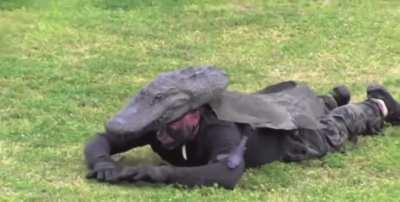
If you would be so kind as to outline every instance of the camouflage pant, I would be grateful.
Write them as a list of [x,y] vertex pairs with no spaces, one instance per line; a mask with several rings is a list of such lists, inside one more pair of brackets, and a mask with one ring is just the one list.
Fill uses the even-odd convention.
[[383,118],[377,105],[377,104],[370,100],[356,104],[350,104],[335,108],[320,120],[321,128],[316,130],[301,129],[292,134],[286,136],[284,142],[284,148],[285,152],[283,160],[288,161],[298,161],[318,157],[324,156],[326,153],[340,150],[347,140],[354,142],[357,140],[357,136],[362,135],[375,134],[382,130],[383,126]]

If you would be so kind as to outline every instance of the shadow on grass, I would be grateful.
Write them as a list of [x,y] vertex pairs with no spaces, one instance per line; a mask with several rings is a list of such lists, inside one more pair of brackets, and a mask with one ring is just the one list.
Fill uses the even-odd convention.
[[87,6],[90,5],[99,8],[109,10],[124,10],[126,11],[139,8],[149,7],[153,7],[164,8],[165,11],[170,10],[174,8],[178,8],[183,5],[193,2],[191,1],[177,0],[165,0],[161,1],[153,0],[95,0],[81,1],[73,0],[64,2],[60,2],[49,0],[0,0],[0,10],[12,10],[24,8],[34,8],[32,9],[41,8],[55,7],[69,5],[75,5],[77,9],[79,6],[76,5],[83,5]]
[[113,157],[112,158],[121,164],[125,166],[129,166],[150,165],[165,165],[166,163],[162,161],[160,157],[153,152],[151,150],[149,147],[145,147],[141,148],[137,148],[135,149],[122,154],[113,155]]
[[30,8],[45,7],[46,4],[50,2],[47,0],[1,0],[0,3],[0,10],[9,10],[9,11],[22,8]]
[[176,0],[165,0],[161,1],[153,0],[93,0],[93,4],[97,7],[104,9],[111,10],[129,10],[146,7],[152,7],[167,8],[171,9],[177,6],[183,5],[191,2],[192,1]]

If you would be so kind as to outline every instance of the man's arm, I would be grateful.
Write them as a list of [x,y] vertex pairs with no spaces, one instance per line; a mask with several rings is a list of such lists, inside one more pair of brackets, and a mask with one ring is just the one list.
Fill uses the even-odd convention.
[[174,167],[170,169],[169,174],[167,179],[167,183],[180,184],[190,186],[209,186],[214,184],[218,184],[218,185],[228,189],[233,189],[236,185],[240,178],[244,172],[245,168],[244,162],[241,162],[236,168],[232,169],[228,168],[227,164],[226,159],[218,162],[196,167]]
[[93,167],[95,163],[110,159],[110,155],[126,151],[135,147],[142,146],[150,143],[150,139],[155,135],[153,131],[138,137],[136,135],[124,134],[117,134],[103,133],[99,134],[88,143],[85,148],[85,157],[88,167],[91,168]]
[[205,142],[207,146],[206,148],[209,153],[209,163],[205,165],[192,167],[159,166],[152,166],[132,167],[127,169],[120,177],[121,180],[136,181],[143,181],[159,183],[180,184],[190,186],[207,186],[216,184],[229,189],[233,189],[246,169],[244,161],[239,161],[237,166],[230,168],[227,163],[230,152],[235,150],[241,141],[240,133],[235,125],[220,125],[218,126],[213,126],[208,132],[208,134],[199,134],[202,135],[206,135]]
[[202,166],[188,167],[162,166],[149,166],[129,167],[125,168],[117,178],[120,182],[124,180],[134,182],[139,181],[143,181],[155,183],[178,184],[189,186],[209,186],[217,183],[218,185],[228,189],[233,189],[236,185],[245,170],[245,165],[242,160],[239,165],[232,169],[227,166],[227,158],[217,162],[207,164]]
[[110,155],[128,150],[135,147],[145,145],[149,143],[155,134],[146,132],[146,133],[138,135],[139,134],[116,134],[104,133],[97,136],[86,145],[85,152],[85,156],[88,167],[90,170],[86,177],[90,179],[95,178],[100,181],[112,182],[116,182],[116,179],[121,173],[124,168],[113,160],[111,159]]

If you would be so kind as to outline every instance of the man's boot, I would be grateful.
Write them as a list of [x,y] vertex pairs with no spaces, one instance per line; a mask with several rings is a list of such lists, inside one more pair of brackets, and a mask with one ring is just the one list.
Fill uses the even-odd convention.
[[372,85],[369,85],[367,90],[367,94],[368,98],[371,98],[383,100],[387,108],[388,113],[386,117],[385,116],[385,121],[390,123],[394,125],[400,125],[400,105],[393,97],[383,86],[376,84]]
[[340,85],[333,88],[331,93],[330,93],[337,103],[338,106],[340,106],[348,104],[350,102],[351,96],[349,89],[345,86],[344,85]]
[[348,104],[350,101],[351,96],[350,93],[349,89],[346,86],[342,85],[341,86],[337,86],[333,88],[329,95],[319,96],[322,100],[327,108],[330,110],[332,110],[337,107]]

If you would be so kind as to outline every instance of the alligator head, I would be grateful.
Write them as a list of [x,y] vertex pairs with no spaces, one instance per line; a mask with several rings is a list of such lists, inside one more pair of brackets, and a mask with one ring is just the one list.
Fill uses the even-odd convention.
[[187,112],[203,105],[222,93],[228,84],[228,78],[224,72],[211,66],[204,66],[195,68],[193,67],[161,74],[138,94],[133,99],[126,107],[107,123],[106,127],[107,131],[118,134],[125,133],[133,133],[142,129],[151,124],[165,124],[175,120],[182,116]]

